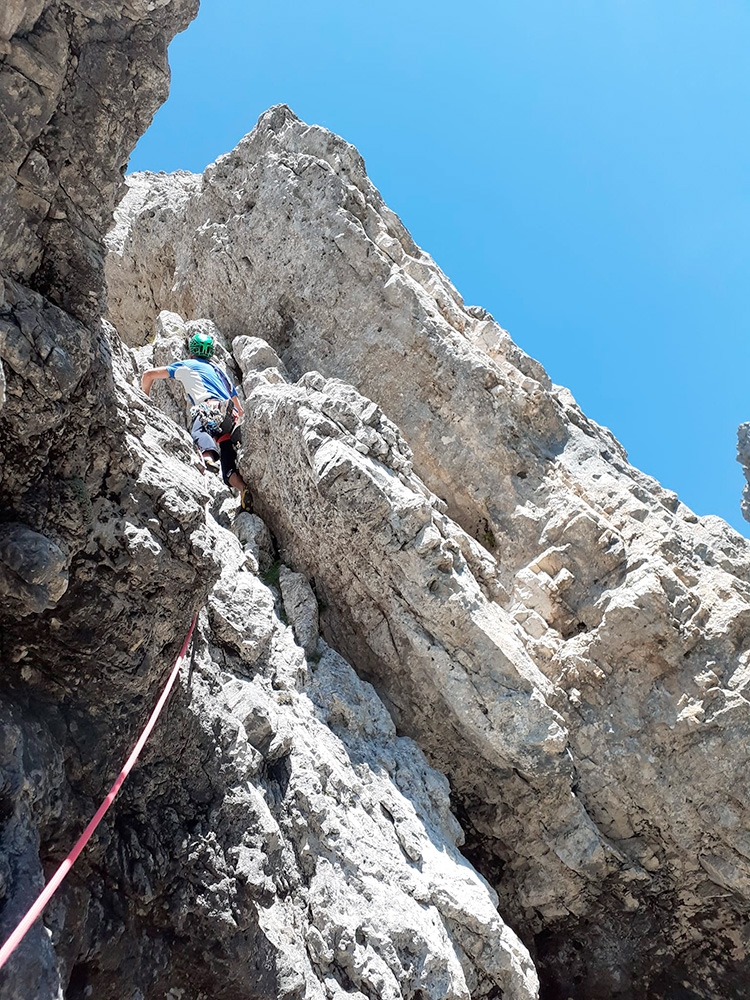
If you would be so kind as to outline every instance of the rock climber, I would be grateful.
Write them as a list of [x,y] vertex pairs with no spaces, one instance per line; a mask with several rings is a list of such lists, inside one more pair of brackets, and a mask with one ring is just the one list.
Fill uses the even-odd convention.
[[148,396],[155,380],[171,378],[181,383],[190,401],[193,420],[191,435],[202,455],[206,467],[213,472],[221,471],[224,482],[240,492],[242,510],[249,510],[250,493],[237,469],[233,437],[237,421],[244,413],[236,388],[222,369],[211,360],[215,350],[214,340],[209,334],[195,333],[189,341],[190,359],[178,361],[166,367],[148,369],[142,376],[141,387]]

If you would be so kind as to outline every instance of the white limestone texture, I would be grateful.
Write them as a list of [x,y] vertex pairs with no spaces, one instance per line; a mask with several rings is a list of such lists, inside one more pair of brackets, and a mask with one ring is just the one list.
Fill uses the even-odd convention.
[[[495,894],[456,851],[463,834],[450,811],[447,781],[431,768],[413,741],[396,736],[394,724],[370,685],[360,680],[346,661],[312,633],[302,577],[281,566],[280,595],[252,573],[239,544],[226,530],[216,527],[216,544],[224,571],[209,597],[207,648],[198,661],[191,706],[205,728],[220,732],[221,768],[231,770],[232,821],[211,826],[227,838],[221,846],[222,859],[234,859],[235,877],[245,878],[262,897],[256,913],[261,930],[288,966],[281,995],[312,997],[377,996],[394,1000],[409,996],[464,998],[490,995],[499,987],[505,996],[536,998],[539,983],[527,951],[497,915]],[[304,609],[285,626],[276,614],[280,596],[285,608]],[[304,639],[316,649],[308,661],[296,633],[304,623]],[[213,645],[214,634],[222,643],[221,654]],[[230,890],[227,905],[238,905]]]
[[[199,521],[189,540],[196,554],[183,553],[186,568],[209,558],[213,573],[194,639],[194,659],[115,808],[77,867],[78,877],[52,907],[53,939],[44,932],[30,936],[7,968],[0,997],[32,995],[41,1000],[74,996],[82,981],[94,996],[148,997],[245,995],[276,1000],[367,998],[453,1000],[500,996],[537,1000],[539,980],[528,951],[497,913],[497,894],[458,852],[464,835],[450,808],[448,783],[409,738],[397,736],[392,719],[372,688],[319,636],[317,602],[307,578],[278,562],[273,539],[259,515],[242,512],[219,478],[201,474],[188,434],[136,388],[150,353],[115,346],[115,376],[143,474],[134,497],[153,491],[169,509],[189,508]],[[12,905],[0,908],[2,932],[40,882],[38,824],[61,826],[61,816],[77,814],[75,785],[82,775],[63,768],[56,740],[64,714],[25,715],[0,699],[8,736],[0,746],[0,761],[6,793],[26,786],[34,796],[21,795],[0,841],[10,862],[0,866],[0,898],[12,891]],[[140,591],[148,590],[148,580],[176,579],[154,516],[112,531],[107,548],[116,562],[122,545]],[[123,742],[116,732],[95,746],[81,768],[116,760]],[[15,551],[35,553],[18,533],[7,533],[17,549],[0,538],[0,555],[8,566]],[[170,325],[163,316],[153,352],[170,342]],[[25,676],[31,689],[45,685],[30,665]],[[121,707],[145,718],[142,697]],[[185,423],[167,394],[161,405]],[[97,711],[86,726],[93,737]]]
[[483,309],[467,305],[380,198],[352,145],[279,106],[263,115],[254,131],[201,175],[134,175],[118,211],[107,260],[110,317],[130,345],[146,343],[161,309],[216,323],[243,368],[247,407],[241,465],[285,563],[315,582],[324,637],[377,686],[397,722],[447,775],[475,857],[498,891],[502,914],[535,945],[535,960],[551,990],[576,980],[582,996],[670,995],[673,975],[688,980],[695,995],[741,995],[748,968],[748,939],[736,930],[750,908],[747,759],[750,556],[747,542],[717,517],[698,517],[654,481],[633,468],[612,434],[585,418],[567,391],[554,385]]

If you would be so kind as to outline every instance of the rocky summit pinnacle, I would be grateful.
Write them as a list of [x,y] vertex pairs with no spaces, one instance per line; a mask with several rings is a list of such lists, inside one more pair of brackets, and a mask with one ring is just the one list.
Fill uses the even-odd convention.
[[[235,1000],[466,1000],[744,998],[749,978],[750,861],[747,729],[750,718],[750,546],[719,518],[698,516],[633,466],[612,434],[592,422],[482,308],[468,305],[379,196],[355,147],[279,105],[203,174],[132,174],[118,208],[122,165],[164,91],[166,39],[196,12],[191,2],[33,2],[0,13],[2,106],[9,133],[1,163],[3,296],[0,302],[0,490],[0,665],[0,937],[6,938],[87,822],[143,726],[194,615],[198,618],[190,660],[138,766],[53,901],[0,973],[0,999]],[[202,463],[190,440],[187,400],[175,379],[157,381],[149,398],[140,389],[142,373],[180,361],[193,334],[209,334],[245,409],[237,466],[253,497],[252,511]]]

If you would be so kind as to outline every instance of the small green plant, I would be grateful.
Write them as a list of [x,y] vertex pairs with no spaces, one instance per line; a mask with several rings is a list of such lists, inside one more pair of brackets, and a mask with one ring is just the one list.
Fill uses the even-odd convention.
[[278,586],[279,582],[280,570],[282,564],[280,560],[275,560],[261,578],[263,582],[266,586]]
[[483,546],[492,552],[496,547],[496,538],[488,522],[484,521],[484,529],[481,533],[479,539]]

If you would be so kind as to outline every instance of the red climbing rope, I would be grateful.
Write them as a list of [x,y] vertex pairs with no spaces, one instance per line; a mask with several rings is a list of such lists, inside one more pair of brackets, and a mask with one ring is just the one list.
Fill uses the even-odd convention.
[[171,691],[188,648],[196,624],[197,614],[193,619],[186,637],[162,693],[135,746],[104,800],[71,851],[0,950],[0,969],[2,968],[51,899],[93,834],[136,762],[155,725]]

